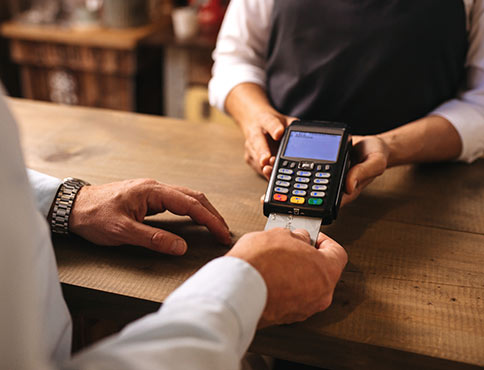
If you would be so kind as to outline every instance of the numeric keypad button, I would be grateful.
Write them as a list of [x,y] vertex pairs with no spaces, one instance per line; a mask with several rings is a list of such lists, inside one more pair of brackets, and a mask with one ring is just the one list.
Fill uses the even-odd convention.
[[320,192],[314,191],[310,193],[310,196],[313,197],[317,197],[321,198],[325,197],[326,194],[324,192]]
[[273,189],[275,190],[273,191],[280,193],[288,193],[289,191],[289,189],[287,188],[281,187],[277,187]]
[[280,168],[278,172],[284,174],[291,175],[295,172],[293,170],[284,168]]
[[296,177],[295,181],[301,183],[309,183],[310,181],[310,179],[306,177]]
[[298,171],[297,174],[298,176],[311,177],[312,173],[308,171]]
[[314,190],[320,191],[324,191],[327,190],[327,186],[325,185],[313,185],[312,188]]
[[292,179],[291,176],[286,175],[282,174],[278,174],[277,177],[277,179],[285,181],[290,181]]

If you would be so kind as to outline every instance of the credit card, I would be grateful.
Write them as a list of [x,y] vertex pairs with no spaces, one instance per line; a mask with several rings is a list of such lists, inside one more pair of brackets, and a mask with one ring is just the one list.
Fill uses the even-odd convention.
[[310,235],[312,245],[315,246],[322,222],[322,219],[317,218],[313,217],[297,216],[286,214],[275,213],[271,213],[268,218],[265,228],[265,230],[269,230],[275,228],[279,228],[279,227],[288,229],[292,231],[296,229],[304,229],[308,231]]

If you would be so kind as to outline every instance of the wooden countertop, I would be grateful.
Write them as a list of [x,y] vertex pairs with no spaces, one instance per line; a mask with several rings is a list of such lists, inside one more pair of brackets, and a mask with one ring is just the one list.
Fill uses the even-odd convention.
[[[470,369],[484,367],[484,159],[472,165],[453,163],[400,167],[389,170],[369,187],[357,201],[341,210],[339,220],[323,230],[347,248],[350,261],[335,292],[334,302],[330,308],[302,323],[266,329],[258,332],[252,347],[253,351],[332,369]],[[247,232],[263,229],[265,221],[259,199],[267,184],[243,163],[243,137],[235,126],[195,123],[172,119],[81,108],[71,108],[11,99],[10,105],[19,121],[26,160],[30,167],[58,177],[76,176],[96,184],[129,178],[151,177],[163,182],[184,185],[203,191],[226,218],[236,238]],[[160,255],[134,247],[110,248],[94,246],[79,239],[55,238],[60,277],[63,283],[161,303],[168,294],[206,262],[224,253],[226,249],[215,242],[205,229],[192,224],[188,219],[160,214],[150,222],[178,233],[188,240],[189,251],[185,257],[177,258]]]

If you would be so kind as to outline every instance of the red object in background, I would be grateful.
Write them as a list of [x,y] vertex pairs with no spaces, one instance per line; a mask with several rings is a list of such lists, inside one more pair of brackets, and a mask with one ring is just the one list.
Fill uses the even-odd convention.
[[228,2],[221,0],[207,0],[199,7],[198,16],[198,20],[201,32],[206,33],[217,33],[222,23],[227,6],[226,3]]

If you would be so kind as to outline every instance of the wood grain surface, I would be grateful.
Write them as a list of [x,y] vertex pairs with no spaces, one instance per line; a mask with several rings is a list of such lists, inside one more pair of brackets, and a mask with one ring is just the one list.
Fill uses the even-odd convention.
[[[484,159],[471,165],[455,163],[399,167],[389,170],[366,190],[358,200],[341,210],[339,220],[323,230],[347,248],[350,261],[336,290],[333,306],[303,323],[266,329],[258,332],[252,350],[281,358],[334,369],[465,369],[484,367]],[[259,200],[267,184],[243,163],[243,138],[238,129],[227,125],[192,123],[178,120],[99,110],[64,107],[11,99],[10,104],[20,123],[24,151],[28,166],[58,177],[75,176],[97,184],[130,178],[151,177],[163,182],[187,186],[203,191],[226,218],[236,239],[246,232],[263,229],[265,221]],[[61,280],[67,284],[161,303],[168,294],[206,262],[226,252],[205,229],[187,219],[165,214],[151,218],[149,222],[178,233],[188,241],[190,251],[182,258],[168,257],[130,246],[115,248],[97,247],[77,238],[54,238]]]

